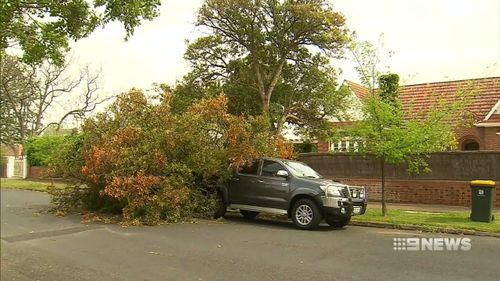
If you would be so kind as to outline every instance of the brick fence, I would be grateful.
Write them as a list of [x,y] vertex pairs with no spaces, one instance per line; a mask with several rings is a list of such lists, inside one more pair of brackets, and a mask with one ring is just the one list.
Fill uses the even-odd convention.
[[[398,203],[440,204],[442,205],[467,206],[471,206],[471,198],[469,181],[430,180],[386,180],[386,190],[387,202]],[[371,201],[381,201],[381,184],[379,179],[349,179],[337,178],[335,179],[347,184],[367,186],[368,192],[368,199]],[[494,203],[496,207],[500,207],[500,190],[496,190],[495,195]],[[500,188],[499,184],[496,188]]]
[[[469,181],[475,179],[489,179],[500,182],[500,151],[492,152],[453,152],[433,154],[429,160],[430,167],[433,172],[409,176],[406,172],[406,167],[390,165],[386,168],[387,172],[386,189],[388,202],[403,203],[436,204],[463,206],[470,206],[470,190]],[[307,163],[325,177],[349,184],[368,186],[368,200],[379,201],[381,197],[380,176],[379,172],[380,164],[376,159],[365,157],[342,154],[333,154],[316,153],[301,155],[300,160]],[[496,190],[495,206],[500,206],[500,190]],[[500,184],[497,184],[497,189],[500,189]]]
[[29,168],[28,175],[28,179],[43,179],[47,177],[46,173],[48,168],[47,167],[39,166],[30,166]]

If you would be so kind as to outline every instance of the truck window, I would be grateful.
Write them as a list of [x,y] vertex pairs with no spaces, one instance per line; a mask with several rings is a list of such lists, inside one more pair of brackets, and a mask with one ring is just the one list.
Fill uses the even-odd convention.
[[255,161],[247,165],[240,168],[239,173],[242,174],[257,175],[259,165],[260,161],[258,160]]
[[268,160],[264,160],[261,176],[273,177],[277,175],[275,174],[280,170],[285,170],[285,168],[280,164],[276,162]]

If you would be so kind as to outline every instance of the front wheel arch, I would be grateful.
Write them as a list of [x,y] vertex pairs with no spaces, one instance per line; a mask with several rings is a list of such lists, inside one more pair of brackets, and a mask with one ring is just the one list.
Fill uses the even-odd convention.
[[320,207],[320,210],[323,206],[323,203],[314,196],[313,195],[305,194],[297,194],[291,200],[287,210],[288,217],[291,218],[291,216],[293,208],[294,207],[296,202],[302,199],[309,199],[315,202],[319,209]]

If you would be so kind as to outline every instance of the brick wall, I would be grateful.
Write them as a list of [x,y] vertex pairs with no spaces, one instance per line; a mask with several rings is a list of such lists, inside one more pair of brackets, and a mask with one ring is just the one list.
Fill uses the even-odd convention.
[[[387,202],[398,203],[440,204],[442,205],[471,206],[471,193],[470,186],[468,181],[413,180],[386,180],[386,190]],[[381,184],[379,179],[349,179],[337,178],[340,182],[353,185],[359,185],[366,186],[368,191],[368,201],[381,201]],[[500,208],[500,191],[496,190],[495,194],[494,205]],[[500,184],[496,187],[500,189]]]
[[47,174],[47,167],[37,166],[30,166],[29,169],[28,174],[28,178],[31,179],[42,179],[47,177],[46,172]]
[[318,144],[318,152],[324,153],[329,151],[329,144],[330,143],[326,142],[319,141]]
[[[470,190],[469,181],[475,179],[491,179],[498,182],[495,202],[495,206],[500,207],[500,151],[496,152],[450,152],[433,154],[429,160],[432,172],[409,176],[406,172],[406,167],[402,166],[388,165],[386,169],[387,173],[386,188],[388,202],[453,205],[460,206],[470,206]],[[379,201],[381,197],[380,175],[379,162],[375,159],[365,157],[342,154],[334,154],[314,153],[301,155],[300,160],[307,163],[325,177],[349,184],[367,186],[369,200]]]
[[491,128],[485,128],[484,139],[485,146],[484,147],[485,150],[495,150],[499,151],[500,149],[500,135],[497,135],[497,133],[500,133],[500,128],[497,128],[493,127]]
[[462,149],[462,144],[469,139],[476,140],[480,145],[480,150],[500,150],[500,136],[495,133],[500,132],[500,128],[496,127],[473,127],[471,128],[465,128],[457,129],[456,133],[457,139],[459,143],[458,145],[458,149]]
[[472,127],[470,128],[460,128],[455,131],[456,135],[456,138],[458,142],[458,146],[457,149],[461,151],[463,147],[463,143],[469,140],[474,140],[479,143],[481,151],[485,149],[485,128],[476,127]]

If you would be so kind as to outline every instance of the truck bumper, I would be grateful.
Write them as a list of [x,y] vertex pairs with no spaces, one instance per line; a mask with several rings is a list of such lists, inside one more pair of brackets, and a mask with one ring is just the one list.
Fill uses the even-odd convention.
[[333,197],[329,197],[321,196],[322,208],[325,215],[342,216],[348,217],[350,216],[361,215],[366,212],[367,204],[366,200],[362,199],[341,198]]

